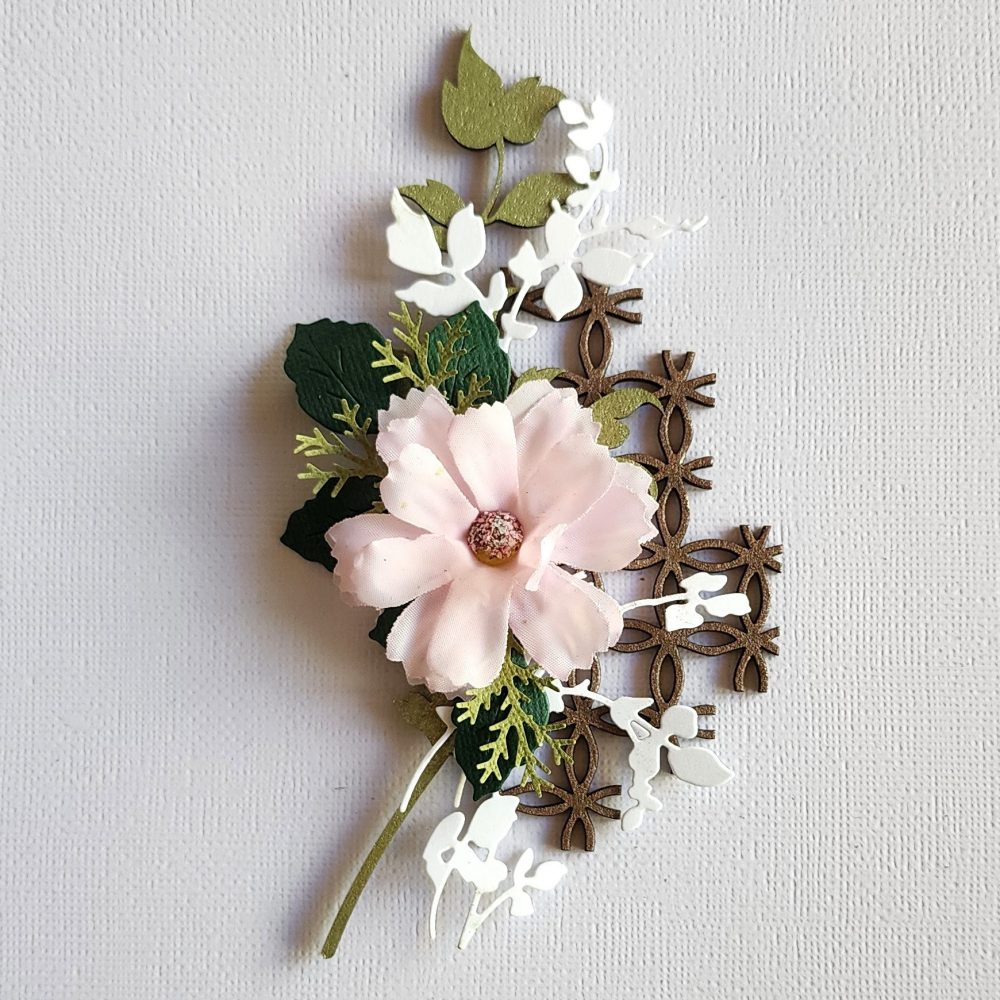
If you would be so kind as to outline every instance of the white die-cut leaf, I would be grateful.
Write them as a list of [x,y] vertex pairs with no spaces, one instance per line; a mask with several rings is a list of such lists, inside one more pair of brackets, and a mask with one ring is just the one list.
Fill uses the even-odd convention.
[[633,778],[627,788],[623,786],[623,793],[633,804],[622,811],[621,823],[624,831],[632,831],[641,824],[644,813],[662,810],[662,802],[653,795],[651,781],[661,770],[661,751],[665,746],[668,751],[668,761],[675,776],[689,783],[710,786],[722,784],[733,776],[733,772],[721,762],[713,752],[703,748],[679,747],[671,742],[674,737],[692,739],[698,734],[698,716],[693,708],[678,705],[672,706],[662,713],[659,726],[655,726],[640,714],[654,703],[649,698],[623,697],[612,699],[589,689],[589,680],[584,680],[571,687],[556,681],[554,686],[561,699],[570,695],[586,698],[610,707],[609,717],[631,740],[632,746],[628,759]]
[[568,98],[563,98],[558,105],[558,110],[563,120],[566,124],[573,125],[581,124],[586,121],[588,117],[583,107],[578,101]]
[[581,155],[573,154],[566,157],[564,162],[567,171],[576,183],[581,185],[585,185],[591,180],[591,170],[589,162],[585,157]]
[[529,241],[525,241],[515,255],[508,261],[508,266],[512,274],[523,282],[530,286],[538,285],[541,281],[543,270],[542,264],[533,245]]
[[600,247],[588,251],[581,259],[581,269],[585,277],[600,284],[611,286],[624,284],[630,280],[636,266],[635,257],[622,251],[605,247]]
[[444,269],[442,254],[436,242],[430,220],[426,215],[410,208],[398,190],[394,188],[390,204],[395,221],[387,229],[388,254],[391,262],[404,269],[418,274],[435,275],[442,273]]
[[517,817],[518,798],[511,796],[492,795],[481,804],[471,819],[466,836],[466,840],[490,851],[495,851],[499,844],[509,833]]
[[715,593],[727,585],[727,577],[723,574],[713,574],[698,572],[684,579],[681,583],[683,593],[667,595],[661,597],[638,600],[621,606],[621,611],[625,613],[639,607],[669,605],[664,614],[664,624],[667,631],[695,628],[703,624],[705,620],[699,609],[708,614],[720,617],[734,614],[741,615],[750,613],[750,603],[746,595],[741,593],[724,594],[708,598],[704,597],[704,593]]
[[485,228],[482,219],[475,214],[473,206],[469,204],[454,215],[447,228],[447,248],[452,269],[465,273],[483,261],[486,249]]
[[559,320],[579,306],[583,298],[583,289],[580,281],[575,271],[567,264],[563,264],[556,271],[552,278],[546,283],[542,298],[545,305],[555,320]]
[[395,264],[414,273],[431,276],[441,276],[439,280],[419,280],[408,286],[397,290],[396,294],[401,300],[414,303],[418,308],[433,315],[446,316],[461,312],[474,302],[479,304],[488,315],[495,315],[507,299],[506,279],[501,271],[495,271],[491,278],[486,296],[467,274],[484,259],[486,247],[484,224],[470,203],[456,213],[448,224],[446,239],[448,250],[447,259],[441,252],[436,243],[430,221],[427,216],[410,208],[396,189],[389,202],[395,219],[386,232],[390,260]]
[[[458,809],[443,818],[432,833],[424,852],[426,867],[435,889],[430,912],[429,929],[432,940],[436,934],[436,913],[445,884],[452,873],[457,872],[464,881],[475,886],[475,893],[459,941],[459,948],[465,948],[478,929],[492,913],[509,901],[511,915],[528,916],[534,912],[534,905],[528,890],[551,891],[568,871],[560,862],[543,862],[532,872],[533,850],[527,849],[519,856],[510,875],[510,885],[480,910],[480,901],[484,895],[496,893],[508,877],[507,865],[496,857],[496,851],[516,821],[518,801],[517,797],[494,794],[480,804],[469,822],[465,835],[461,836],[465,816]],[[485,858],[479,855],[472,847],[485,852]]]
[[713,787],[724,784],[733,777],[733,772],[721,762],[714,753],[704,748],[685,746],[672,746],[668,746],[668,763],[674,775],[684,781],[698,786]]

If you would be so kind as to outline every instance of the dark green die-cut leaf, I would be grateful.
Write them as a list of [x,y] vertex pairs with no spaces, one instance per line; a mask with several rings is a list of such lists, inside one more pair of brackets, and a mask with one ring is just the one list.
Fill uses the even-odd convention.
[[389,634],[396,621],[407,605],[396,607],[381,610],[374,627],[369,631],[369,638],[380,644],[385,649]]
[[416,203],[431,220],[444,226],[448,224],[454,214],[463,208],[465,204],[460,195],[447,185],[432,179],[428,179],[424,185],[409,185],[399,188],[400,194]]
[[493,219],[524,228],[533,228],[543,225],[552,211],[551,203],[554,199],[563,203],[568,196],[581,187],[566,173],[542,172],[529,175],[518,182],[505,197],[494,214]]
[[286,529],[280,541],[306,559],[320,564],[330,571],[334,569],[335,563],[324,535],[333,524],[350,517],[369,512],[379,496],[377,480],[370,478],[353,478],[347,481],[336,496],[331,495],[336,484],[333,480],[324,484],[318,493],[290,515]]
[[[519,754],[520,728],[512,726],[507,728],[505,753],[499,763],[498,774],[492,773],[485,777],[480,767],[493,753],[487,747],[497,739],[495,727],[506,722],[512,710],[508,702],[509,697],[516,698],[522,710],[543,727],[549,718],[549,704],[544,688],[527,679],[518,678],[513,682],[514,691],[504,689],[493,697],[488,706],[479,710],[474,723],[467,718],[461,721],[465,711],[456,704],[451,718],[455,726],[455,757],[472,786],[474,799],[477,800],[500,789],[517,762]],[[541,742],[529,728],[526,735],[527,745],[523,749],[524,753],[532,753]]]
[[560,91],[553,87],[540,85],[538,76],[519,80],[507,90],[505,96],[504,123],[504,135],[507,140],[516,144],[524,144],[534,141],[541,127],[545,115],[554,108],[564,96]]
[[[495,323],[483,311],[477,302],[447,321],[453,326],[464,320],[463,335],[457,345],[464,353],[456,359],[454,366],[457,374],[441,383],[440,390],[453,406],[458,406],[459,391],[467,392],[471,376],[475,373],[481,385],[487,377],[488,401],[503,401],[508,395],[511,376],[509,357],[499,344],[499,332]],[[437,347],[447,339],[447,331],[443,322],[429,333],[430,350],[429,355],[432,366],[437,364]]]
[[377,411],[388,407],[394,388],[382,381],[382,373],[370,367],[377,356],[372,346],[372,341],[384,339],[377,329],[366,323],[353,324],[322,319],[313,323],[297,325],[287,352],[284,371],[295,382],[299,402],[303,410],[319,424],[331,430],[343,429],[343,425],[333,420],[333,413],[340,412],[342,399],[359,407],[357,419],[361,425],[367,418],[372,421],[372,433],[377,423]]

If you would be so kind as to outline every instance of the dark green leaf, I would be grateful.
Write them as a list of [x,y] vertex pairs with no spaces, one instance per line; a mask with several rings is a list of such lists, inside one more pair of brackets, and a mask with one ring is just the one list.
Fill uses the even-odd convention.
[[[474,724],[468,720],[458,721],[464,711],[457,706],[453,709],[452,718],[456,728],[455,741],[455,757],[473,788],[473,798],[477,800],[499,789],[515,764],[518,747],[518,729],[512,728],[507,732],[506,756],[501,763],[499,778],[492,774],[484,781],[478,765],[490,756],[482,749],[496,737],[490,728],[507,718],[511,707],[503,708],[507,700],[505,690],[493,697],[488,707],[480,710]],[[540,725],[545,725],[549,716],[549,703],[544,689],[531,681],[519,679],[514,681],[521,707]],[[527,751],[534,751],[539,743],[531,732]]]
[[[467,390],[470,376],[474,373],[478,375],[481,382],[488,377],[487,387],[492,401],[501,401],[507,398],[511,376],[509,357],[499,344],[499,332],[496,325],[482,310],[478,303],[474,303],[461,313],[450,318],[448,322],[453,325],[464,317],[464,335],[457,346],[466,352],[458,358],[455,365],[457,375],[448,379],[441,385],[440,390],[453,406],[458,405],[458,390]],[[429,357],[432,367],[436,362],[437,353],[436,346],[448,336],[443,322],[429,333],[430,348]]]
[[534,141],[541,127],[545,115],[557,105],[564,95],[558,90],[549,86],[540,86],[538,77],[532,77],[520,81],[508,88],[505,95],[504,109],[504,137],[514,144],[524,144]]
[[285,532],[281,537],[281,542],[308,560],[319,563],[332,572],[335,563],[324,535],[333,524],[350,517],[369,512],[379,496],[376,478],[353,478],[348,480],[336,497],[332,496],[335,481],[327,482],[314,497],[306,501],[304,505],[290,515]]
[[566,173],[543,172],[529,175],[518,182],[502,201],[494,214],[493,219],[524,228],[531,228],[543,225],[551,212],[551,203],[553,199],[561,202],[581,187]]
[[405,609],[406,605],[396,607],[388,608],[381,611],[375,624],[369,633],[370,638],[384,647],[386,647],[389,633],[401,613]]
[[352,324],[325,319],[309,324],[299,324],[288,348],[284,370],[295,383],[299,402],[303,410],[319,424],[329,429],[342,430],[344,426],[331,418],[333,414],[340,411],[342,398],[360,407],[357,417],[360,424],[370,417],[374,433],[378,410],[388,408],[393,389],[383,381],[381,371],[372,368],[371,363],[378,358],[372,346],[372,340],[384,340],[378,330],[366,323]]
[[424,185],[408,185],[400,188],[400,193],[417,204],[431,220],[446,226],[456,212],[463,208],[465,203],[459,194],[448,186],[436,180],[428,179]]
[[494,145],[502,139],[504,131],[504,116],[506,109],[505,94],[500,76],[476,53],[471,44],[471,33],[466,33],[458,62],[457,86],[450,81],[445,80],[442,91],[442,114],[447,128],[454,139],[469,149],[484,149]]

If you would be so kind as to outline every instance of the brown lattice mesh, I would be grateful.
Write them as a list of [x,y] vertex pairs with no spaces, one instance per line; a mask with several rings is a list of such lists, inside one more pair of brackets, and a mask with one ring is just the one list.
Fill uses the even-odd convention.
[[[713,406],[715,401],[701,390],[715,382],[715,374],[691,376],[694,355],[688,352],[677,361],[669,350],[662,353],[663,374],[633,370],[608,375],[614,344],[611,319],[640,324],[642,315],[624,306],[642,299],[642,290],[637,288],[614,292],[588,282],[584,301],[561,321],[583,320],[578,343],[583,372],[565,372],[560,379],[574,387],[586,406],[624,384],[644,387],[656,395],[664,407],[657,431],[659,454],[637,453],[624,456],[648,469],[658,486],[658,536],[644,545],[645,552],[628,568],[636,571],[658,567],[650,596],[657,597],[678,592],[680,581],[691,571],[739,574],[738,589],[749,597],[752,610],[737,623],[707,622],[695,629],[664,630],[664,607],[656,608],[656,622],[629,617],[617,652],[653,652],[648,683],[654,704],[644,714],[657,726],[665,709],[679,701],[685,680],[683,652],[711,657],[737,653],[733,682],[735,690],[746,691],[749,672],[760,692],[768,690],[766,654],[777,655],[778,628],[765,626],[770,607],[769,572],[779,572],[780,545],[768,545],[769,526],[756,531],[742,524],[737,538],[687,541],[690,513],[688,488],[709,489],[712,484],[697,473],[713,464],[710,456],[688,458],[692,441],[691,405]],[[572,849],[574,828],[581,825],[585,850],[595,849],[594,815],[618,820],[620,811],[603,803],[606,798],[621,793],[620,785],[598,785],[600,750],[597,735],[624,736],[607,718],[607,708],[582,697],[566,697],[565,722],[573,763],[553,768],[552,787],[533,805],[531,787],[520,786],[507,792],[522,796],[519,812],[539,816],[565,815],[560,844],[564,850]],[[528,296],[523,309],[541,318],[551,320],[538,289]],[[590,677],[592,690],[600,690],[600,664],[595,660]],[[694,706],[700,716],[715,715],[713,705]],[[701,738],[714,738],[714,729],[701,729]]]

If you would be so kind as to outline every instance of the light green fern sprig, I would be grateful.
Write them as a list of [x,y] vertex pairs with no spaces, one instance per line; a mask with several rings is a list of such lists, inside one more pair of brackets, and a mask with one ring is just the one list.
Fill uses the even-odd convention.
[[335,480],[332,496],[336,496],[350,478],[374,476],[380,479],[386,475],[386,465],[376,451],[374,442],[368,435],[371,419],[367,418],[359,425],[357,418],[360,407],[356,404],[352,406],[342,398],[341,412],[332,414],[333,418],[346,426],[342,434],[332,433],[329,438],[318,428],[314,428],[312,435],[296,435],[298,445],[293,453],[311,458],[321,456],[331,456],[336,460],[330,469],[323,469],[309,462],[305,471],[298,474],[298,478],[317,481],[313,493],[318,492],[328,481]]
[[509,645],[500,673],[489,685],[466,692],[466,700],[456,703],[461,712],[454,721],[475,723],[481,711],[489,709],[496,697],[502,699],[499,707],[504,716],[488,728],[493,737],[479,748],[487,757],[476,764],[484,782],[493,777],[500,779],[506,771],[501,771],[501,763],[508,760],[508,739],[512,730],[517,734],[512,768],[524,767],[522,783],[531,785],[535,794],[542,794],[551,784],[543,775],[551,774],[551,769],[536,756],[538,748],[549,747],[555,764],[570,763],[569,748],[573,740],[556,738],[551,733],[565,727],[560,723],[539,723],[526,707],[531,694],[548,685],[542,677],[536,676],[534,668],[519,663],[514,659]]
[[[373,341],[373,348],[379,356],[372,364],[373,368],[392,369],[382,380],[387,383],[405,379],[421,390],[432,387],[440,389],[447,382],[458,377],[457,360],[468,352],[460,344],[466,333],[466,317],[463,313],[453,321],[443,320],[444,337],[431,342],[433,331],[422,331],[423,313],[419,311],[413,317],[406,302],[401,302],[399,311],[388,315],[394,321],[393,334],[407,350],[400,352],[389,339]],[[466,389],[458,389],[456,410],[461,413],[492,394],[487,388],[489,379],[471,373]]]

